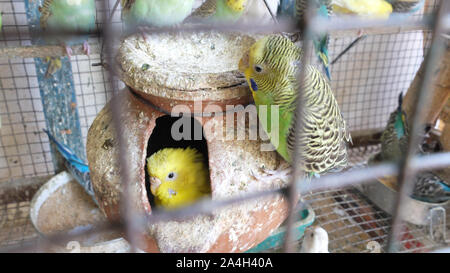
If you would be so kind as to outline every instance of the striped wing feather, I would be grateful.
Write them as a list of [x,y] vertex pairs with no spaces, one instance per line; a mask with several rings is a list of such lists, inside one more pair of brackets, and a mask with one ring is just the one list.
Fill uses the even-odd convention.
[[408,132],[408,127],[406,124],[405,131],[405,136],[399,139],[398,139],[395,127],[395,123],[397,115],[397,110],[391,113],[386,127],[381,136],[381,145],[380,160],[395,160],[399,158],[406,149],[407,145],[407,141],[409,133]]
[[[347,131],[345,121],[342,116],[337,102],[327,81],[323,75],[314,66],[308,66],[307,70],[305,83],[301,89],[304,93],[305,104],[302,113],[302,131],[300,131],[299,140],[304,171],[307,173],[314,173],[318,174],[333,171],[341,170],[347,166],[347,141],[351,142],[351,137]],[[295,112],[292,124],[287,137],[288,148],[291,153],[294,149],[295,137],[293,124],[295,124],[297,119],[297,112]]]
[[51,16],[51,11],[50,7],[53,1],[54,0],[44,0],[44,1],[43,5],[39,7],[40,15],[40,27],[44,30],[46,29],[47,25],[48,18]]
[[189,17],[190,18],[205,18],[214,15],[217,7],[216,0],[206,0],[204,3],[193,12],[192,13]]

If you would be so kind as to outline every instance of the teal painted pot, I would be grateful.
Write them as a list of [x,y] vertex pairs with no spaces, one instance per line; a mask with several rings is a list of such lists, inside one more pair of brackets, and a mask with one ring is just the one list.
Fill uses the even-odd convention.
[[[286,227],[284,222],[279,228],[274,231],[262,242],[255,247],[245,252],[248,253],[255,253],[264,251],[269,249],[273,249],[281,246],[283,242],[285,235]],[[306,209],[300,210],[297,213],[297,218],[294,224],[293,228],[294,230],[292,235],[294,240],[298,240],[304,235],[305,229],[313,223],[315,219],[315,213],[309,205]]]

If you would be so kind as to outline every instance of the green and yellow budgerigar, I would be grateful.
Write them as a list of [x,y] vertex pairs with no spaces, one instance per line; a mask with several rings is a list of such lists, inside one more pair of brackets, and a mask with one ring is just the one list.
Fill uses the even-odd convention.
[[165,148],[151,155],[147,160],[147,169],[150,179],[150,189],[155,198],[155,202],[157,206],[168,209],[178,208],[192,203],[201,198],[210,196],[211,190],[209,175],[209,170],[203,156],[200,152],[193,148]]
[[[95,29],[95,22],[96,10],[94,0],[44,0],[43,5],[39,8],[40,14],[40,26],[43,31],[62,31],[73,32],[77,31],[84,32],[89,32]],[[83,44],[83,49],[86,55],[89,55],[90,51],[88,41],[88,35],[74,35],[72,36],[54,36],[46,37],[45,41],[49,44],[60,44],[64,46],[67,54],[70,58],[72,54],[71,45]],[[52,74],[61,67],[61,61],[57,58],[46,58],[49,62],[49,67],[46,74],[47,77]]]
[[222,23],[234,23],[238,21],[246,9],[247,1],[249,0],[206,0],[203,4],[192,13],[188,20],[200,20],[205,22]]
[[158,27],[162,27],[174,25],[181,23],[192,11],[194,0],[121,0],[122,10],[122,18],[127,25],[131,26],[142,25],[144,24]]
[[[292,164],[292,154],[295,142],[294,127],[296,120],[296,108],[298,92],[300,86],[298,77],[302,55],[302,50],[295,45],[287,38],[275,34],[261,39],[253,45],[240,61],[239,68],[245,75],[251,90],[257,109],[261,124],[270,137],[272,143],[283,158]],[[347,130],[346,125],[330,86],[324,75],[313,66],[309,65],[306,69],[306,79],[301,89],[303,93],[304,105],[302,112],[302,121],[304,125],[301,131],[299,142],[301,148],[302,166],[304,172],[310,176],[328,172],[340,170],[347,166],[347,142],[352,140]],[[279,141],[274,141],[273,132],[269,134],[272,122],[279,122]],[[271,122],[271,111],[274,106],[279,107],[279,119]],[[267,106],[267,121],[262,120],[261,106]]]

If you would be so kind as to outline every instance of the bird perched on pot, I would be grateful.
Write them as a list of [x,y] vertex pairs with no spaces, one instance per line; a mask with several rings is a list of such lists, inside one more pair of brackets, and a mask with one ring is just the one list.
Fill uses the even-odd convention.
[[168,209],[178,208],[192,203],[203,197],[210,196],[211,190],[208,167],[202,154],[194,148],[188,147],[186,148],[164,148],[151,155],[147,160],[147,169],[150,179],[150,190],[155,198],[155,202],[157,206]]
[[[44,0],[43,5],[39,8],[40,14],[40,26],[43,31],[48,31],[89,32],[95,29],[95,18],[96,12],[94,0]],[[86,55],[90,55],[90,48],[88,42],[88,34],[84,35],[58,36],[50,36],[45,38],[46,43],[51,44],[62,44],[65,48],[67,56],[70,58],[72,54],[72,50],[70,46],[79,44],[83,44],[83,50]],[[46,75],[48,77],[62,66],[58,58],[47,58],[49,65]]]
[[248,0],[206,0],[203,4],[194,11],[187,19],[188,21],[197,22],[195,21],[210,23],[236,23],[241,17],[244,13],[246,9]]
[[450,200],[450,185],[445,181],[435,174],[429,171],[427,172],[418,173],[414,179],[414,184],[413,191],[411,196],[412,198],[426,202],[435,203],[441,203]]
[[126,25],[130,27],[135,27],[139,25],[148,25],[158,27],[162,27],[174,25],[181,23],[192,11],[194,0],[121,0],[122,10],[122,18]]
[[57,140],[49,131],[44,129],[43,131],[47,134],[51,142],[55,144],[58,151],[62,156],[65,160],[65,165],[69,171],[76,180],[85,190],[91,196],[95,203],[97,203],[90,178],[90,173],[88,165],[81,159],[77,156],[73,150],[66,145]]
[[[278,17],[282,18],[283,17],[293,17],[299,20],[304,21],[307,9],[309,3],[313,5],[312,9],[318,17],[328,19],[332,16],[331,0],[315,0],[311,1],[307,0],[281,0],[280,5],[278,11]],[[312,38],[316,55],[323,66],[324,71],[328,79],[331,79],[329,68],[329,54],[328,50],[329,42],[329,33],[315,33]]]
[[[301,168],[309,177],[332,171],[339,171],[347,166],[347,142],[352,140],[346,128],[346,123],[340,111],[339,107],[328,82],[321,72],[311,65],[305,67],[305,80],[302,86],[299,81],[300,64],[302,57],[302,50],[285,37],[278,35],[270,35],[257,41],[241,59],[239,65],[239,70],[244,73],[254,99],[261,125],[268,134],[271,142],[281,156],[288,162],[292,164],[292,159],[295,140],[294,125],[296,121],[296,109],[299,91],[303,92],[302,127],[299,131],[299,141],[300,155],[302,159]],[[278,119],[272,120],[272,110],[278,111]],[[262,106],[267,107],[267,115],[261,112]],[[272,125],[278,126],[279,131],[273,132]]]
[[309,229],[305,232],[303,242],[301,248],[301,253],[329,253],[328,248],[329,239],[328,238],[328,233],[322,228],[317,226],[310,229]]

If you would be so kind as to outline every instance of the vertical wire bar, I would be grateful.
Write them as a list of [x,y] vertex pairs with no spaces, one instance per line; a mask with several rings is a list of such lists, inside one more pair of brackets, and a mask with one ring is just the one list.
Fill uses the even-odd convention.
[[[111,12],[112,13],[107,14],[104,15],[107,16],[108,16],[108,24],[112,24],[112,20],[115,13],[119,5],[120,1],[121,0],[116,0],[116,3],[115,3]],[[106,66],[103,60],[104,54],[104,52],[105,40],[102,40],[102,43],[100,51],[100,65]],[[107,0],[103,0],[105,1]],[[104,12],[106,13],[106,11]]]
[[443,32],[445,23],[443,19],[450,9],[450,1],[442,1],[438,13],[433,23],[433,36],[430,49],[428,54],[425,58],[425,69],[419,92],[414,102],[413,117],[408,142],[407,150],[405,155],[399,164],[399,174],[398,179],[400,187],[396,200],[394,214],[391,227],[391,231],[388,238],[388,252],[394,252],[398,251],[396,242],[401,232],[403,210],[402,206],[405,202],[405,198],[411,194],[413,187],[416,170],[410,165],[420,143],[421,133],[423,126],[423,118],[425,115],[427,107],[429,107],[431,100],[431,96],[429,90],[432,86],[432,76],[435,65],[443,54],[444,47],[443,42],[439,36]]
[[[116,70],[115,61],[113,56],[114,50],[112,47],[114,43],[114,32],[108,14],[103,15],[103,32],[101,32],[104,41],[106,41],[106,53],[107,63],[110,64],[109,69],[109,74],[113,96],[115,96],[111,99],[112,107],[112,116],[113,124],[119,147],[118,163],[119,161],[119,174],[121,181],[122,192],[120,200],[120,209],[121,221],[124,221],[125,235],[130,244],[130,252],[136,252],[137,239],[136,235],[138,231],[137,221],[134,221],[136,213],[133,206],[131,190],[129,168],[126,158],[128,151],[126,144],[127,142],[124,136],[126,133],[120,121],[122,112],[124,107],[123,98],[118,90],[117,81],[115,81]],[[103,0],[105,13],[108,13],[109,7],[109,0]]]
[[274,15],[267,2],[267,0],[263,0],[264,3],[274,22],[277,23],[278,23],[278,20],[277,20],[275,15]]
[[296,200],[298,196],[298,191],[296,185],[298,178],[304,175],[303,171],[300,165],[302,161],[301,155],[300,134],[302,134],[304,125],[302,121],[303,120],[302,113],[304,99],[303,92],[303,88],[306,78],[306,70],[309,60],[309,53],[310,51],[309,46],[310,36],[308,23],[312,13],[312,0],[308,0],[306,6],[306,12],[304,18],[299,18],[296,20],[297,26],[303,35],[302,43],[303,55],[299,66],[300,72],[297,79],[300,83],[299,86],[297,103],[295,111],[296,118],[294,126],[295,138],[292,164],[293,170],[293,174],[290,178],[290,183],[287,189],[286,195],[288,199],[288,211],[286,231],[283,244],[283,251],[289,253],[294,251],[293,242],[292,244],[293,230],[292,230],[295,220],[295,214]]

